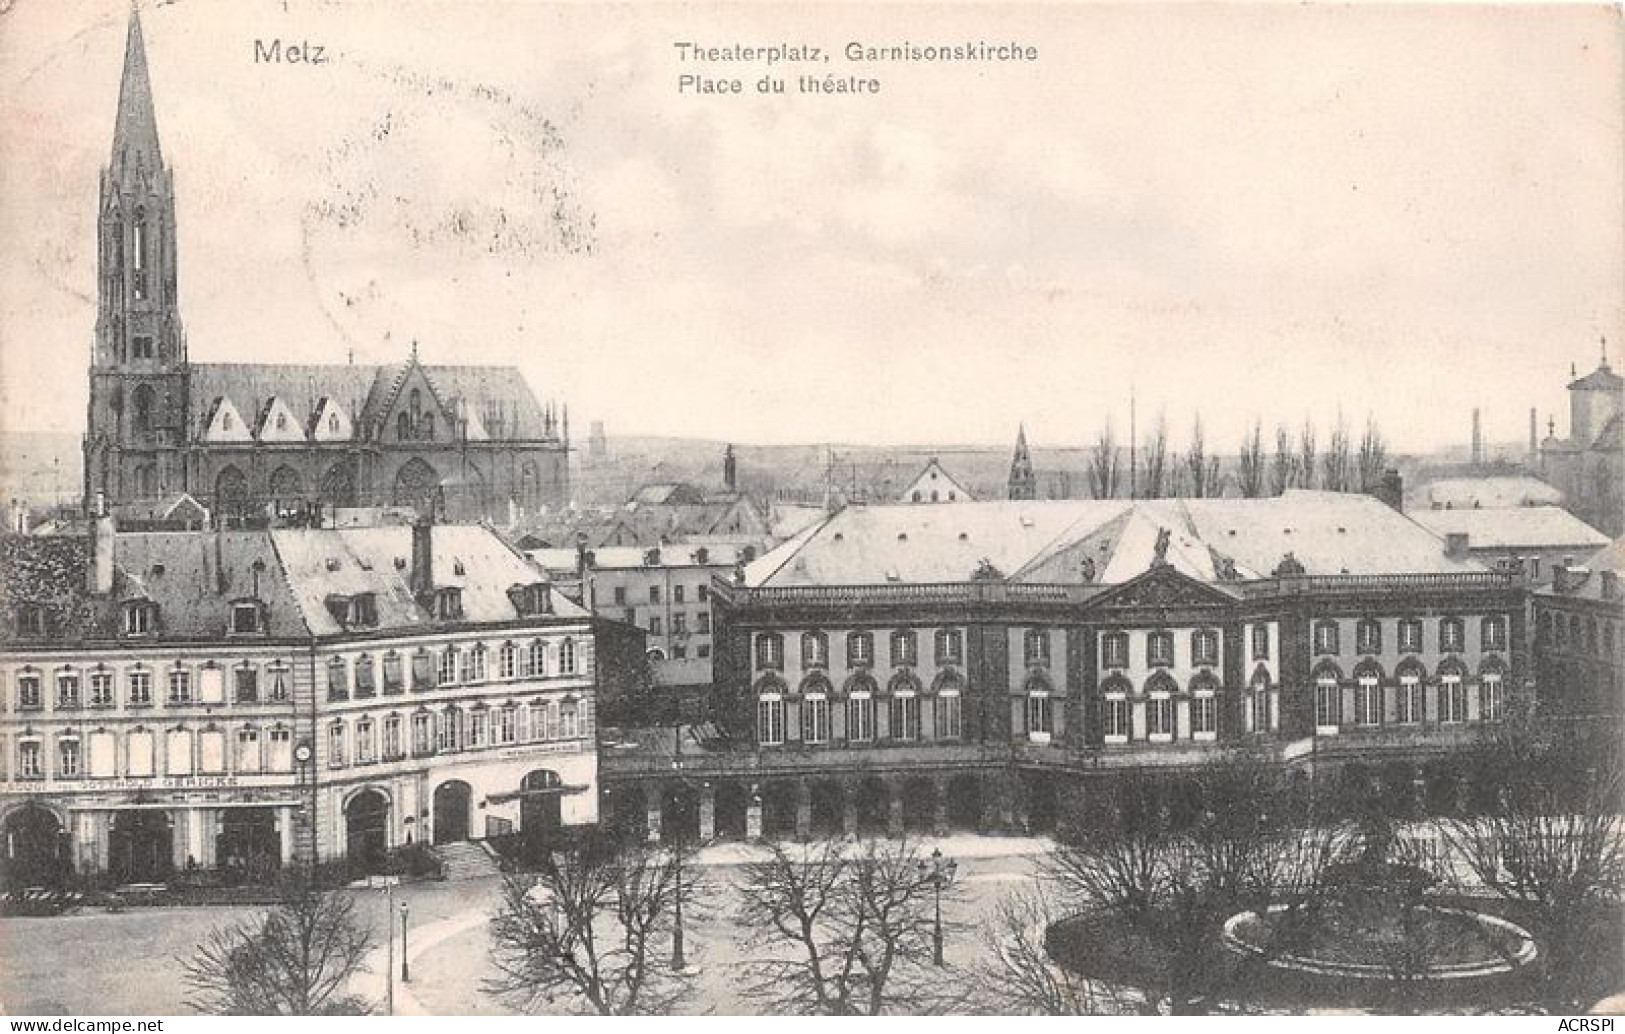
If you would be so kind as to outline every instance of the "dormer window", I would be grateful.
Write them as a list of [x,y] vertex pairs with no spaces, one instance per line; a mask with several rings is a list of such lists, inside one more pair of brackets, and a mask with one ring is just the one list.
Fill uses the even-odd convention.
[[461,620],[463,616],[462,593],[460,588],[442,588],[435,591],[433,602],[434,606],[434,616],[436,620],[447,621]]
[[519,616],[531,616],[550,613],[550,586],[546,583],[533,583],[524,585],[515,584],[507,592]]
[[325,601],[328,611],[335,621],[346,628],[368,628],[377,626],[376,593],[362,593],[351,596],[329,596]]
[[234,634],[253,634],[261,632],[263,628],[261,604],[256,601],[235,602],[232,606],[230,631]]
[[157,605],[149,601],[139,600],[126,604],[124,610],[124,631],[126,635],[136,636],[153,634],[157,624]]
[[46,635],[45,609],[38,604],[24,603],[16,606],[16,635],[21,638],[42,638]]

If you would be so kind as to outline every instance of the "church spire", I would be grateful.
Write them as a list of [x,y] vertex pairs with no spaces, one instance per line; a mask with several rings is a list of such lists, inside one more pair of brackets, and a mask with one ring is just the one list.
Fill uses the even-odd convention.
[[1032,463],[1023,425],[1018,425],[1018,435],[1008,481],[1008,498],[1012,500],[1032,500],[1036,498],[1036,476]]
[[144,162],[149,170],[155,172],[163,167],[151,86],[138,8],[132,4],[127,33],[126,46],[110,163],[115,172],[120,171],[130,162]]

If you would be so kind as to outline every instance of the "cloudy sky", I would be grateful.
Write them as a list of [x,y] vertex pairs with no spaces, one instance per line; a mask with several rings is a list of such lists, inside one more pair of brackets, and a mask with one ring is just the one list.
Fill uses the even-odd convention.
[[[416,339],[425,360],[517,363],[539,395],[566,400],[578,435],[596,418],[613,433],[698,435],[746,442],[1007,443],[1022,420],[1037,445],[1084,444],[1108,415],[1124,426],[1131,383],[1144,416],[1164,408],[1178,439],[1199,409],[1211,435],[1228,444],[1252,421],[1375,417],[1401,449],[1464,442],[1475,404],[1492,439],[1523,440],[1529,407],[1559,411],[1570,361],[1594,367],[1602,333],[1625,346],[1625,73],[1619,8],[1330,6],[631,6],[295,0],[177,0],[143,7],[162,145],[177,178],[182,312],[193,361],[398,361]],[[0,428],[78,430],[94,319],[94,198],[110,142],[128,7],[123,0],[0,0]],[[1037,45],[1036,63],[816,67],[881,78],[879,96],[685,97],[674,43],[956,43],[968,38]],[[255,64],[254,41],[322,45],[326,65]],[[711,66],[752,86],[762,66]]]

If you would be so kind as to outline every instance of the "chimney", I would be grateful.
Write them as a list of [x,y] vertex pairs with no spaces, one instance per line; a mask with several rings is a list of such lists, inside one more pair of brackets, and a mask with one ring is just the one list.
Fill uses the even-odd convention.
[[431,519],[420,517],[412,524],[412,557],[409,575],[411,595],[420,600],[432,596],[435,587],[432,558],[432,530],[434,525]]
[[1383,472],[1376,486],[1371,489],[1371,494],[1394,510],[1403,513],[1403,479],[1397,469],[1389,468]]
[[1450,532],[1445,535],[1445,553],[1448,558],[1455,559],[1464,559],[1468,557],[1469,539],[1468,534],[1463,532]]
[[115,539],[116,531],[114,520],[103,512],[92,519],[90,531],[91,561],[87,573],[87,592],[97,596],[110,596],[113,590],[115,558]]
[[1570,573],[1567,564],[1554,566],[1552,573],[1552,588],[1555,593],[1564,594],[1570,591],[1571,585]]
[[1481,420],[1481,410],[1475,406],[1472,413],[1471,463],[1475,468],[1481,466],[1483,461],[1483,444]]
[[1599,571],[1601,582],[1601,595],[1604,600],[1611,601],[1619,599],[1618,573],[1612,570]]

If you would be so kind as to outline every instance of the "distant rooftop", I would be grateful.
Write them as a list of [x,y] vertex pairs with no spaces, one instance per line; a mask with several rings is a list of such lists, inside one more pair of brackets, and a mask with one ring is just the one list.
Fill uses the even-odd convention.
[[1515,506],[1505,508],[1433,509],[1416,511],[1412,515],[1417,522],[1440,536],[1453,533],[1467,534],[1469,548],[1501,549],[1534,548],[1574,548],[1580,552],[1608,545],[1609,537],[1558,506]]

